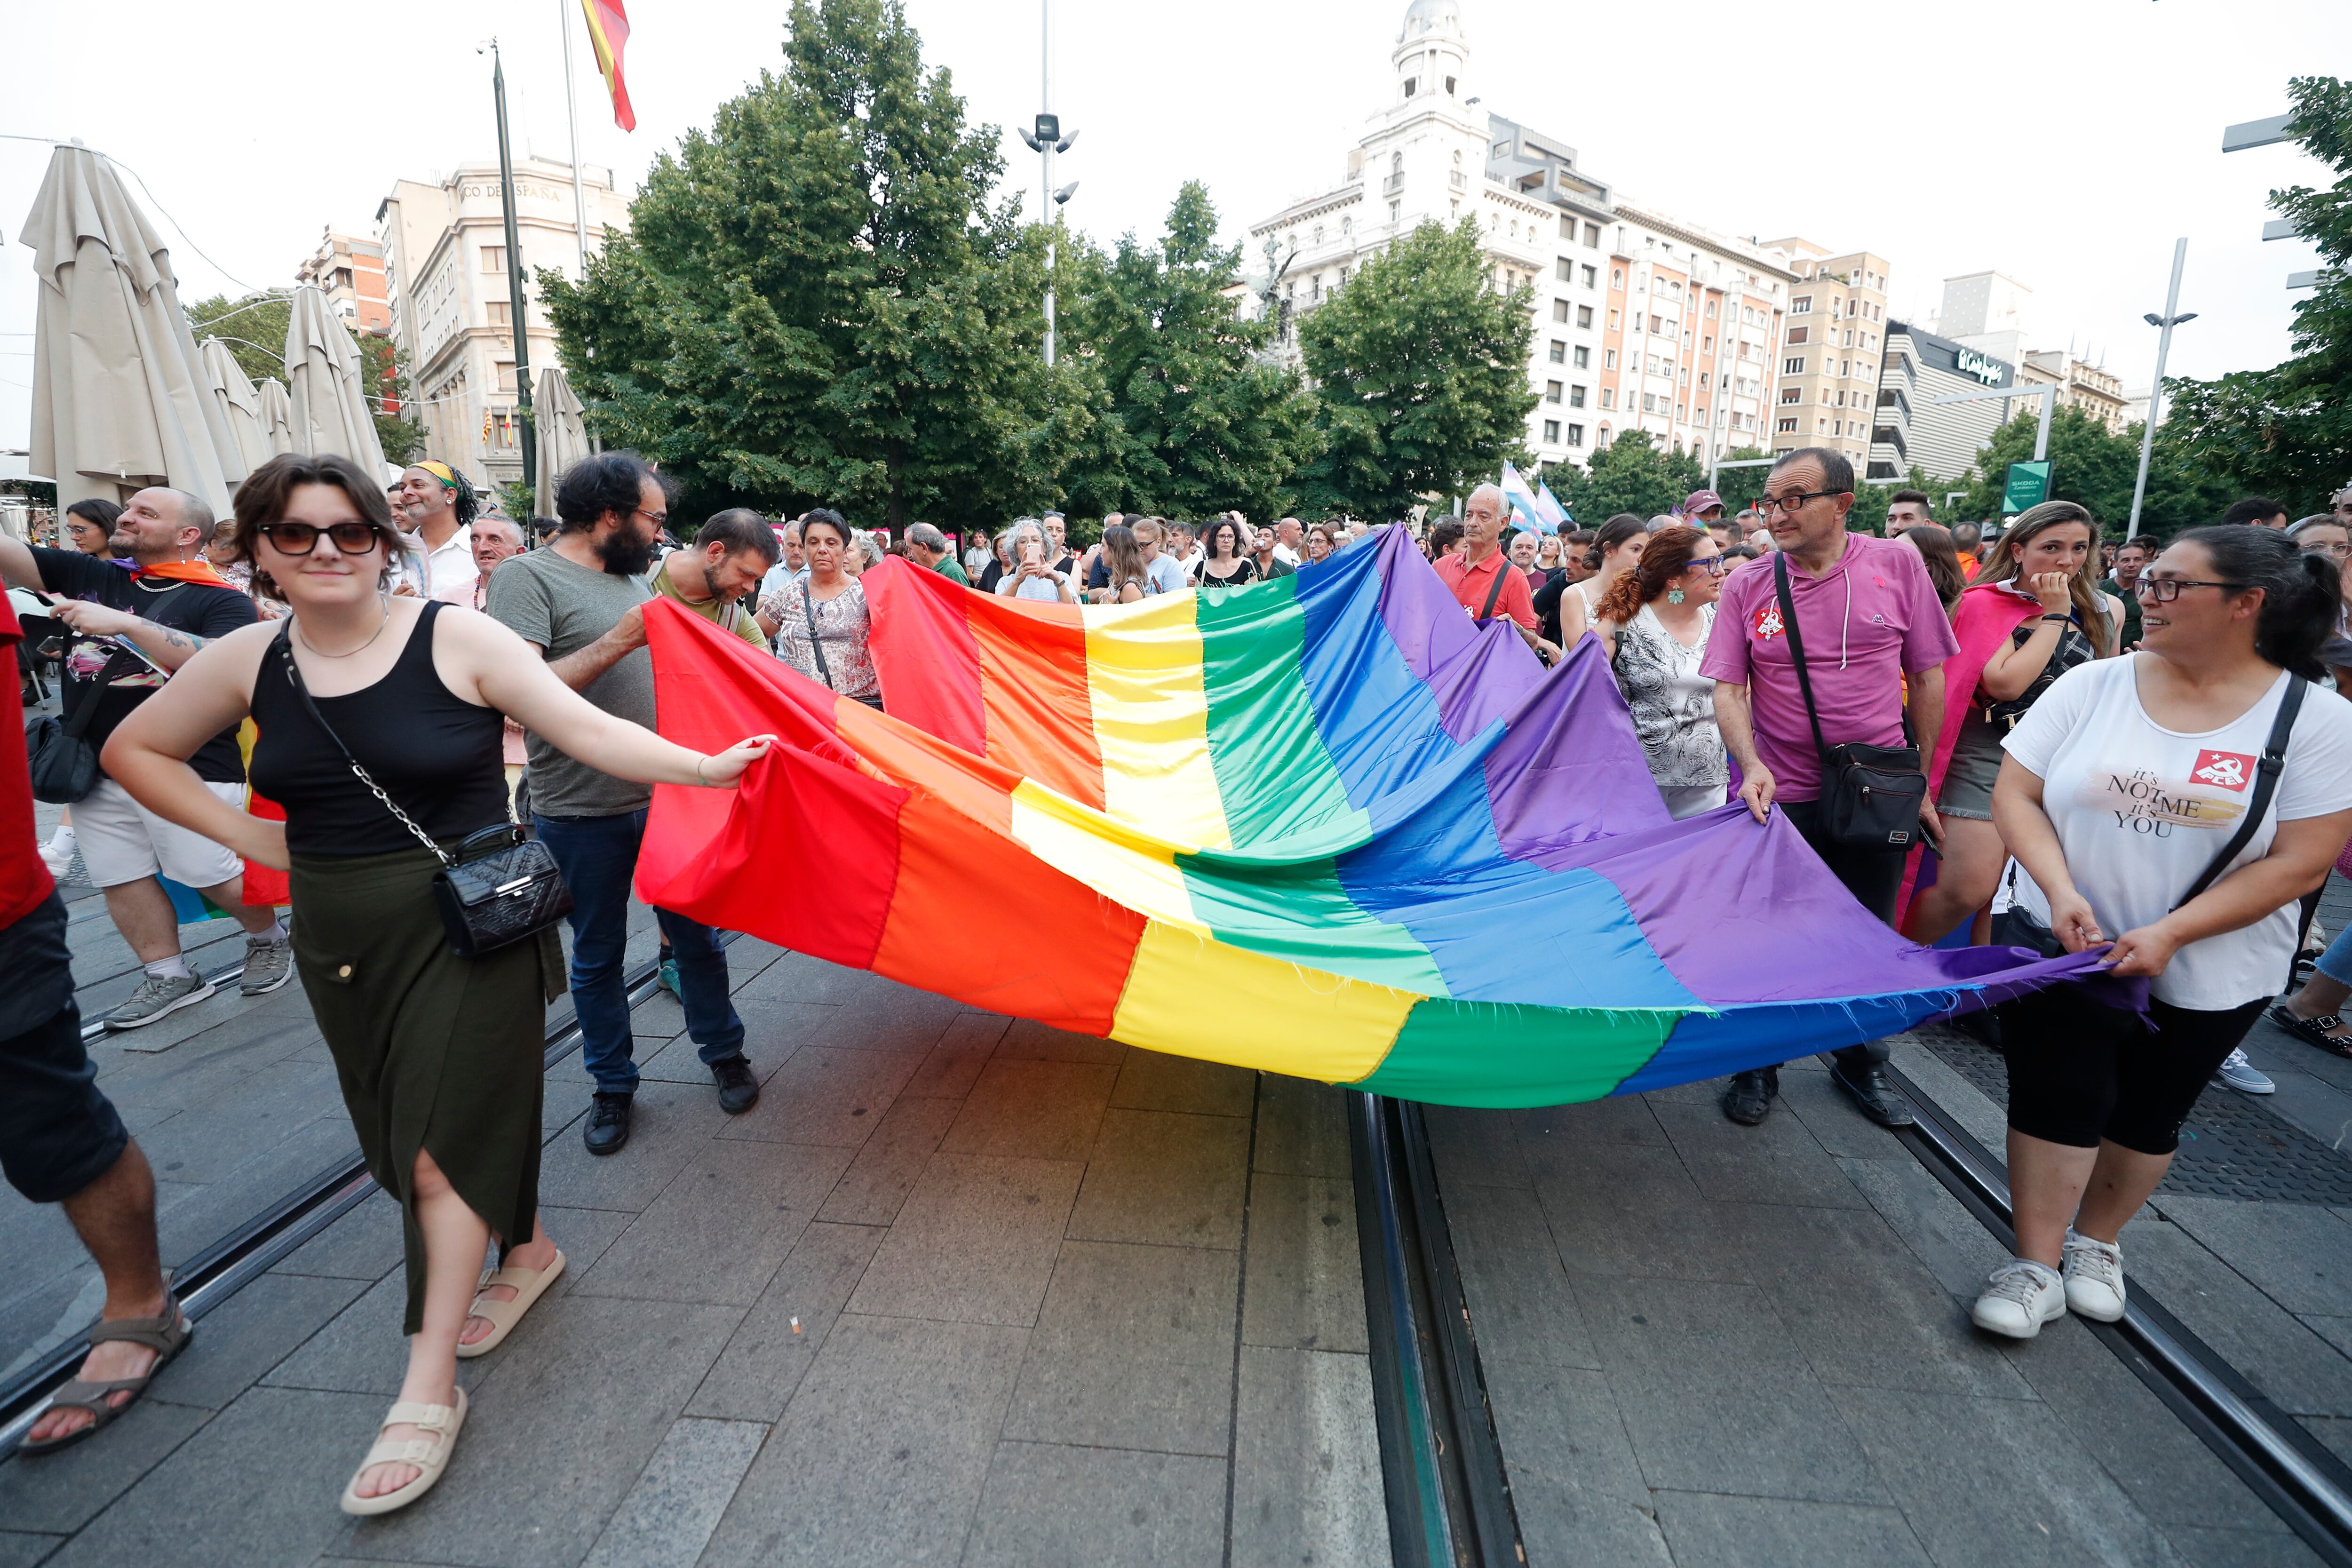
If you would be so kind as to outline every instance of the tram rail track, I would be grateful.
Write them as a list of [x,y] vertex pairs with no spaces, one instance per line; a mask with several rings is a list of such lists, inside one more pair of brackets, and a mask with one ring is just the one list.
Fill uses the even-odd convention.
[[[173,1287],[191,1321],[198,1321],[364,1201],[377,1187],[356,1150],[175,1268]],[[49,1394],[71,1377],[89,1347],[79,1336],[67,1339],[0,1384],[0,1460],[10,1455],[47,1406]],[[581,1032],[576,1018],[549,1027],[545,1037],[542,1068],[551,1068],[578,1048]],[[656,966],[650,962],[625,975],[628,1003],[632,1008],[650,997],[657,987]],[[240,964],[210,976],[217,982],[235,979],[243,968]],[[85,1042],[105,1033],[102,1024],[84,1025]],[[721,943],[731,942],[734,933],[725,933]]]

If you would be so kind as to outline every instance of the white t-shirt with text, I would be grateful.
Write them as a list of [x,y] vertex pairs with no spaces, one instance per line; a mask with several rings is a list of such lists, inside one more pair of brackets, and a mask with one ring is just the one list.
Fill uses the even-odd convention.
[[[2193,735],[2160,728],[2138,700],[2137,667],[2155,655],[2137,654],[2084,664],[2059,677],[2004,741],[2009,754],[2043,781],[2043,806],[2057,831],[2070,875],[2109,938],[2154,922],[2170,911],[2239,827],[2254,791],[2259,760],[2290,679],[2284,672],[2251,709],[2226,726]],[[2253,925],[2184,945],[2150,985],[2155,999],[2186,1009],[2221,1011],[2273,995],[2285,984],[2297,935],[2297,905],[2291,900]],[[2352,703],[2315,689],[2305,693],[2271,810],[2227,870],[2258,861],[2269,852],[2278,823],[2352,809]],[[2049,920],[2047,896],[2021,876],[2017,901],[2037,919]]]

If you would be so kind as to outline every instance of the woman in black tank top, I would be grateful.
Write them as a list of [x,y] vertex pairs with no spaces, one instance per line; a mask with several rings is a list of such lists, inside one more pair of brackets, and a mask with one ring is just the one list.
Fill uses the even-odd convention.
[[[352,770],[352,761],[441,848],[508,819],[500,732],[509,714],[593,768],[639,782],[730,787],[767,746],[765,736],[706,757],[591,707],[509,629],[467,608],[391,595],[392,552],[404,548],[380,487],[342,458],[283,456],[262,466],[236,493],[237,540],[263,586],[292,606],[289,618],[234,633],[197,654],[114,735],[105,756],[109,773],[145,806],[264,864],[289,868],[294,956],[372,1175],[404,1206],[410,1351],[399,1403],[341,1500],[347,1513],[385,1513],[420,1497],[443,1473],[466,1410],[455,1361],[492,1350],[565,1265],[537,1220],[545,1004],[564,988],[555,931],[467,959],[453,952],[431,889],[443,863]],[[259,731],[249,771],[257,793],[285,810],[282,825],[235,810],[206,792],[184,762],[199,743],[251,713]],[[502,1268],[476,1291],[478,1267],[492,1237],[500,1241]]]

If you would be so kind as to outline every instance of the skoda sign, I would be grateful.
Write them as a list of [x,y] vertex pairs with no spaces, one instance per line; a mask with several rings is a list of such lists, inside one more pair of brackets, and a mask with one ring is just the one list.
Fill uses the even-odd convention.
[[1955,367],[1958,374],[1975,378],[1989,387],[2002,384],[2005,364],[1974,350],[1960,348],[1955,352]]

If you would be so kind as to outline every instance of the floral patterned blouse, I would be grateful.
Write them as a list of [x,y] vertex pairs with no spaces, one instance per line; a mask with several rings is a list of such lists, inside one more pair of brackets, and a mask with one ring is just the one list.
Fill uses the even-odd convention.
[[1618,633],[1613,669],[1632,713],[1634,727],[1655,784],[1670,788],[1727,784],[1728,776],[1727,760],[1713,706],[1714,683],[1698,673],[1717,607],[1704,605],[1697,645],[1686,648],[1671,634],[1646,604]]
[[761,600],[760,610],[779,623],[774,646],[776,655],[804,675],[843,695],[863,699],[878,697],[878,680],[868,653],[870,615],[861,584],[853,577],[844,591],[829,600],[811,596],[807,579],[794,579]]

